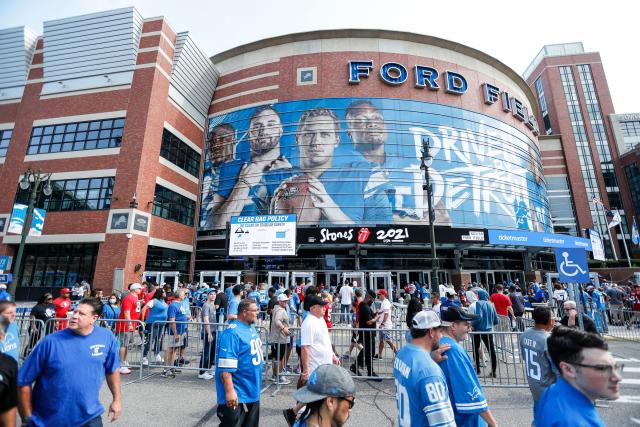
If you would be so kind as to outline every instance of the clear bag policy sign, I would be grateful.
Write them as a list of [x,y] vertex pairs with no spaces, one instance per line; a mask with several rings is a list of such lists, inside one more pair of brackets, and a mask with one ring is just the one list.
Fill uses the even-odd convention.
[[296,214],[287,215],[268,215],[246,216],[236,216],[231,218],[229,234],[229,256],[247,256],[296,255]]

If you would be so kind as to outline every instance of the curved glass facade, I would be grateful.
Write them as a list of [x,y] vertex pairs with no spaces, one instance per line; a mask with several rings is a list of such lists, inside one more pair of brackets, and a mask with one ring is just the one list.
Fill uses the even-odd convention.
[[491,117],[459,108],[417,101],[377,98],[331,98],[277,103],[273,105],[244,109],[211,117],[203,183],[200,230],[208,230],[225,227],[231,216],[277,213],[297,213],[299,226],[383,224],[428,224],[425,173],[420,167],[424,140],[428,143],[434,162],[429,170],[433,189],[437,224],[459,227],[506,228],[536,231],[552,231],[539,150],[535,141],[519,130]]

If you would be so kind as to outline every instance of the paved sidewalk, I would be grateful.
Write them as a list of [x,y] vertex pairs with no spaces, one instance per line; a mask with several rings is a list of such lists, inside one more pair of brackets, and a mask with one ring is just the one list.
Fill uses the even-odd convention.
[[[156,375],[141,381],[136,381],[135,373],[122,378],[124,382],[131,382],[123,386],[124,411],[120,420],[113,424],[108,424],[105,419],[105,425],[124,426],[218,426],[218,420],[215,414],[215,382],[198,379],[196,372],[183,372],[174,379],[166,379]],[[627,426],[640,425],[640,378],[640,364],[638,344],[626,342],[609,342],[612,353],[631,369],[625,370],[621,401],[601,404],[599,410],[608,426]],[[397,413],[393,381],[387,380],[380,383],[357,380],[356,404],[346,426],[351,427],[376,427],[395,426]],[[532,402],[528,388],[496,388],[486,387],[485,392],[490,406],[501,426],[516,427],[530,427]],[[273,386],[264,392],[261,399],[261,427],[285,427],[282,410],[294,404],[292,397],[295,387],[293,382],[275,394]],[[106,409],[111,399],[106,384],[101,391],[101,399]]]

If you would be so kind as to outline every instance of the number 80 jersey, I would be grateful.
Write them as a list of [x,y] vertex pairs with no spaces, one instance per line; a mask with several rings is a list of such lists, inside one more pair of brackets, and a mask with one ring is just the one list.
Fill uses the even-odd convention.
[[264,362],[262,344],[259,335],[254,327],[239,321],[234,321],[219,336],[216,354],[216,375],[215,375],[218,405],[226,405],[226,398],[221,373],[226,372],[232,373],[233,386],[237,394],[239,403],[251,403],[259,401],[262,384],[262,370]]
[[398,427],[423,427],[430,426],[455,427],[454,413],[450,402],[448,389],[445,377],[441,369],[431,358],[430,354],[418,346],[412,344],[408,344],[398,352],[394,361],[394,373],[398,414]]

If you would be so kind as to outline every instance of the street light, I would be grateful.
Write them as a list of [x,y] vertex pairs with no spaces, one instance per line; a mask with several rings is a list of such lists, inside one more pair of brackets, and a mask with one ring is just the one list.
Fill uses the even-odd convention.
[[425,185],[423,185],[423,190],[427,192],[429,217],[431,252],[431,282],[430,286],[431,292],[438,292],[439,290],[437,274],[438,268],[438,261],[436,253],[435,232],[435,213],[433,203],[433,193],[430,181],[429,169],[433,163],[433,158],[430,152],[430,142],[429,138],[422,138],[422,148],[421,167],[425,172]]
[[16,287],[21,280],[21,273],[24,250],[31,225],[32,216],[38,192],[41,188],[42,193],[47,197],[51,195],[53,191],[50,182],[51,174],[44,174],[39,171],[35,172],[30,168],[24,173],[22,178],[19,183],[20,190],[26,190],[31,189],[27,211],[24,221],[21,235],[21,239],[16,257],[16,261],[13,270],[15,274],[13,280],[9,286],[9,291],[15,300]]

